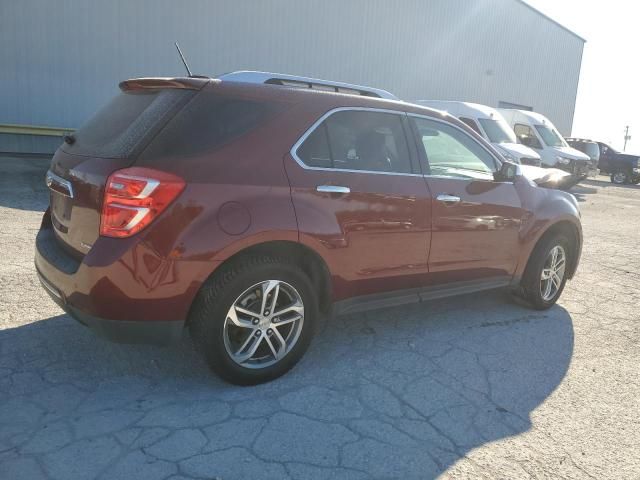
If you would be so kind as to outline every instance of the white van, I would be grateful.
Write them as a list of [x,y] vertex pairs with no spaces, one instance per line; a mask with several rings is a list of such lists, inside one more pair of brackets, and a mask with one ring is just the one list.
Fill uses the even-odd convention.
[[520,164],[540,166],[541,162],[540,155],[530,148],[518,143],[517,139],[512,129],[499,112],[495,109],[484,105],[465,102],[451,101],[418,100],[417,104],[446,112],[459,119],[492,144],[506,159]]
[[552,122],[543,115],[535,112],[511,109],[497,109],[502,115],[514,131],[519,142],[537,151],[540,155],[542,162],[542,166],[558,168],[566,171],[577,177],[595,176],[599,173],[587,155],[569,146]]

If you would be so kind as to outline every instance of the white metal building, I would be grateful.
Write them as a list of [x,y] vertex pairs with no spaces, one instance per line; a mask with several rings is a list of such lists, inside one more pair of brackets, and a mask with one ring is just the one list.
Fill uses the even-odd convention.
[[385,88],[405,100],[428,99],[462,100],[495,106],[519,105],[546,114],[566,136],[571,132],[584,40],[520,0],[195,0],[180,2],[169,0],[66,0],[62,2],[47,0],[0,1],[0,151],[51,151],[61,140],[38,136],[35,127],[76,128],[116,92],[119,80],[142,76],[179,76],[186,75],[172,43],[178,40],[194,73],[213,76],[235,70],[262,70],[330,79]]

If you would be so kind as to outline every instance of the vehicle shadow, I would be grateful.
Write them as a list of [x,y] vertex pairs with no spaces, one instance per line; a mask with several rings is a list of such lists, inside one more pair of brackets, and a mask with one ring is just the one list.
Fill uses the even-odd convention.
[[48,205],[48,192],[45,182],[45,176],[50,163],[50,158],[41,157],[37,158],[4,156],[0,155],[0,206],[23,210],[44,211]]
[[599,191],[597,189],[587,185],[585,185],[583,181],[582,183],[576,185],[569,190],[569,193],[573,194],[579,202],[585,202],[589,195],[595,194]]
[[596,186],[600,188],[611,188],[611,187],[627,189],[640,189],[640,185],[629,184],[625,184],[621,185],[612,183],[610,180],[602,176],[597,179],[593,178],[588,179],[583,181],[580,185],[585,186]]
[[301,363],[285,376],[268,384],[251,387],[228,386],[211,374],[186,337],[179,345],[166,348],[112,344],[102,340],[64,314],[0,332],[0,471],[15,473],[11,478],[27,478],[27,466],[44,469],[50,476],[72,478],[81,470],[84,477],[117,478],[119,473],[135,471],[138,479],[160,469],[168,475],[177,470],[195,477],[252,478],[351,478],[434,478],[476,447],[527,431],[531,426],[530,414],[561,384],[572,358],[574,335],[571,317],[561,305],[540,313],[505,301],[503,292],[493,292],[332,319],[325,324]]

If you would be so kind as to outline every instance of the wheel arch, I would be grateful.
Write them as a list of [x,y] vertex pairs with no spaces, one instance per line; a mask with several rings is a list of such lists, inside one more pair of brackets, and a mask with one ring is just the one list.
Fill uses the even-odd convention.
[[320,313],[325,314],[330,314],[332,306],[332,291],[331,278],[328,267],[320,255],[309,247],[297,242],[289,240],[272,240],[255,244],[244,248],[236,252],[217,265],[215,269],[209,274],[203,284],[215,275],[225,271],[231,265],[248,256],[254,256],[267,255],[292,259],[303,271],[309,278],[318,294]]
[[582,245],[582,236],[579,227],[572,221],[564,219],[556,222],[548,226],[538,237],[528,257],[526,265],[523,274],[524,278],[532,260],[541,244],[549,237],[558,234],[563,234],[569,239],[573,249],[570,256],[570,260],[567,278],[572,279],[578,267]]

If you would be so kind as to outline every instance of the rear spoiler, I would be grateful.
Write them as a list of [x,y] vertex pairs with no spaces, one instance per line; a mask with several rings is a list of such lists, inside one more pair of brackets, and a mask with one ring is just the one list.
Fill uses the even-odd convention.
[[119,83],[119,87],[123,92],[126,91],[152,89],[177,89],[200,90],[213,79],[206,77],[182,77],[178,78],[158,77],[156,78],[141,78],[125,80]]

